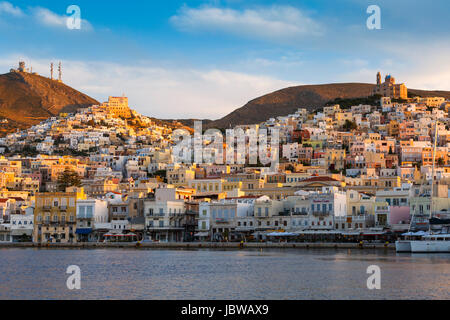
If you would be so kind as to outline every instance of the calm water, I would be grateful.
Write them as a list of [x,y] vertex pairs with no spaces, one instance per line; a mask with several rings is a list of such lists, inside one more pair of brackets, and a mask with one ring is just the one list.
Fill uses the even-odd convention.
[[[224,251],[202,250],[195,251],[102,249],[97,250],[0,249],[0,299],[273,299],[277,300],[284,299],[450,299],[450,255],[416,255],[354,250],[350,251],[322,250],[264,250]],[[69,291],[66,286],[67,275],[65,271],[69,265],[78,265],[81,269],[81,290]],[[382,272],[381,290],[368,290],[366,284],[367,279],[366,268],[371,265],[379,265]]]

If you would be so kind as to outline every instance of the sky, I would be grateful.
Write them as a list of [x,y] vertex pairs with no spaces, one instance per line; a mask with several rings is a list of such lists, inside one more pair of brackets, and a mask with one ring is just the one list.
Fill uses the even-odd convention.
[[[0,73],[6,73],[22,59],[41,75],[50,76],[50,62],[63,62],[63,82],[103,102],[110,96],[127,95],[132,108],[145,115],[165,119],[198,118],[218,119],[257,97],[293,85],[345,82],[375,83],[377,70],[384,75],[390,74],[410,88],[450,90],[450,0],[421,1],[411,0],[289,0],[167,1],[45,0],[35,0],[0,1]],[[366,21],[373,14],[366,11],[371,4],[380,7],[381,29],[369,30]],[[81,15],[81,29],[68,29],[66,20],[73,13],[66,10],[71,5],[78,5]]]

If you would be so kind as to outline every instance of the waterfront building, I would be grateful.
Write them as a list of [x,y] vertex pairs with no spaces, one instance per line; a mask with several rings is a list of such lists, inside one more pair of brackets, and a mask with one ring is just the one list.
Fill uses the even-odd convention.
[[96,225],[98,224],[102,225],[109,222],[108,206],[106,200],[94,199],[79,199],[76,204],[76,232],[77,242],[87,242],[100,239],[99,235],[96,232]]
[[[186,209],[184,200],[178,200],[174,197],[170,200],[166,197],[162,200],[144,200],[144,210],[146,231],[151,240],[165,242],[173,242],[182,241],[184,237],[184,232],[186,231],[184,223],[186,222],[185,215]],[[161,199],[165,193],[167,195],[167,190],[162,189],[160,190],[155,190],[155,199]]]
[[76,205],[78,200],[87,199],[83,188],[70,187],[66,189],[66,192],[60,192],[38,193],[36,196],[36,202],[34,214],[33,242],[40,243],[45,243],[49,242],[56,243],[61,243],[76,242]]
[[32,240],[34,216],[31,209],[28,214],[15,214],[11,215],[10,219],[10,223],[11,237],[12,242],[31,242]]

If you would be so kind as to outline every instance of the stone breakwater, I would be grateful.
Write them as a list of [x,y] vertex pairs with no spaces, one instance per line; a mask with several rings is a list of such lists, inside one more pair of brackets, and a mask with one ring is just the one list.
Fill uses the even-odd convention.
[[57,243],[47,244],[25,243],[0,243],[0,248],[32,248],[55,249],[81,249],[114,248],[145,249],[233,249],[237,250],[242,249],[262,249],[267,248],[290,249],[376,249],[395,250],[395,244],[391,243],[316,243],[272,243],[268,242],[262,243],[245,243],[242,245],[239,243],[218,243],[202,242],[188,243],[183,243],[79,243],[65,244]]

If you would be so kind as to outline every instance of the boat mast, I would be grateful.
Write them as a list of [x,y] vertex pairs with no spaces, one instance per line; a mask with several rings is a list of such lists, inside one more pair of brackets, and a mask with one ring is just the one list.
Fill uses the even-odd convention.
[[[432,218],[433,212],[433,204],[434,184],[435,167],[436,153],[437,146],[438,124],[438,120],[436,120],[435,127],[434,145],[433,154],[432,174],[432,180],[430,198],[430,219]],[[430,232],[431,230],[431,223],[429,226]]]

